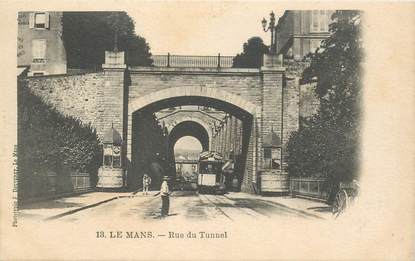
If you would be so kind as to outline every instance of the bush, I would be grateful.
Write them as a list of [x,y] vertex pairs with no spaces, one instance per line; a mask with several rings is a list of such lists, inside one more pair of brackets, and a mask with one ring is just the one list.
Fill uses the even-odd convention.
[[261,68],[263,61],[263,57],[265,53],[268,53],[268,47],[264,44],[262,39],[259,37],[250,37],[243,45],[243,53],[237,54],[234,58],[232,67],[237,68]]
[[323,42],[321,48],[311,55],[312,60],[310,67],[303,72],[303,82],[309,82],[317,79],[316,93],[320,102],[320,108],[317,115],[305,122],[297,132],[292,134],[287,145],[287,157],[289,176],[321,177],[326,179],[326,189],[329,191],[338,186],[339,182],[350,182],[357,177],[359,160],[359,143],[360,133],[359,129],[360,115],[361,78],[362,42],[360,34],[360,21],[361,13],[357,11],[346,11],[337,11],[332,15],[333,22],[330,26],[331,36]]
[[[89,125],[85,125],[79,120],[72,117],[63,115],[50,105],[45,103],[42,99],[32,93],[28,88],[25,81],[21,79],[18,82],[18,147],[19,183],[21,196],[33,196],[42,194],[46,188],[37,185],[39,191],[30,193],[34,175],[41,176],[47,172],[52,172],[57,173],[57,180],[61,180],[68,175],[68,170],[71,172],[86,172],[90,174],[92,185],[96,180],[97,171],[101,162],[101,147],[95,130]],[[64,186],[66,191],[68,186]]]

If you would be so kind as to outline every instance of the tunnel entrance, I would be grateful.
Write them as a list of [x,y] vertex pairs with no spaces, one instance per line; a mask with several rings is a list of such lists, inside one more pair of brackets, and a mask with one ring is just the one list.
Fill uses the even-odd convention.
[[[253,114],[235,105],[222,100],[197,96],[180,96],[166,99],[151,103],[133,112],[131,116],[131,149],[130,164],[127,179],[127,186],[129,190],[135,190],[142,187],[141,179],[146,172],[152,179],[151,189],[159,189],[160,184],[163,176],[170,176],[172,181],[177,178],[177,167],[174,146],[181,138],[188,136],[196,138],[200,143],[203,151],[215,151],[221,153],[226,160],[231,158],[235,160],[235,176],[237,189],[239,189],[247,171],[246,165],[253,124]],[[190,168],[197,168],[193,162]],[[248,160],[252,162],[252,157]]]
[[191,136],[184,136],[171,145],[174,147],[175,166],[176,168],[176,174],[175,181],[176,179],[175,189],[182,190],[195,190],[197,187],[197,182],[199,170],[199,166],[198,165],[200,153],[206,149],[202,148],[202,145],[199,139]]
[[179,123],[175,126],[173,128],[169,134],[169,140],[168,138],[169,146],[174,147],[177,141],[183,137],[187,136],[191,136],[197,139],[200,143],[203,151],[208,151],[209,149],[209,136],[207,130],[200,124],[196,122],[188,120],[189,121],[184,121]]

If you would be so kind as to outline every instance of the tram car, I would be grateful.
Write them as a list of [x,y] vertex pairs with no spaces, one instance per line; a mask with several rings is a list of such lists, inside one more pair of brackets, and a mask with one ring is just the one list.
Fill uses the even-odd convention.
[[224,176],[222,172],[222,168],[224,163],[223,157],[219,153],[211,151],[205,151],[200,154],[199,161],[199,167],[198,180],[197,184],[199,193],[206,193],[225,194],[225,186],[224,182],[225,180]]

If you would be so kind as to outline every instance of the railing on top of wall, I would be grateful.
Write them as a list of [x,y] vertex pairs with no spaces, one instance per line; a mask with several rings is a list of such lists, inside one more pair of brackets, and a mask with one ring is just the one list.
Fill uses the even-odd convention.
[[151,57],[153,60],[153,65],[156,67],[193,67],[216,68],[232,68],[234,56],[222,56],[219,54],[216,56],[203,56],[181,55],[172,55],[169,53],[166,55],[154,55]]
[[308,178],[290,178],[290,194],[293,196],[301,196],[319,199],[322,200],[326,200],[327,198],[327,193],[323,188],[324,179]]

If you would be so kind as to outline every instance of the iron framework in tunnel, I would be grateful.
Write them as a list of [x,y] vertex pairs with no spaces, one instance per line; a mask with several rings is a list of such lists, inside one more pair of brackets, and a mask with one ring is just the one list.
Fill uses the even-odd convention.
[[[204,151],[217,149],[211,147],[212,142],[205,127],[198,123],[190,120],[181,122],[174,126],[169,133],[163,123],[157,121],[153,114],[159,111],[168,108],[188,105],[192,105],[208,107],[225,112],[241,122],[240,131],[241,147],[240,154],[231,156],[238,160],[234,171],[239,173],[238,177],[238,187],[240,187],[246,171],[245,167],[251,135],[251,131],[253,124],[253,115],[247,111],[233,104],[220,100],[208,97],[198,96],[180,96],[157,101],[135,111],[132,115],[130,170],[128,174],[128,188],[132,190],[141,186],[140,182],[142,175],[146,172],[153,176],[153,188],[157,188],[163,175],[175,176],[174,144],[183,136],[192,136],[199,140]],[[228,151],[221,151],[227,159],[231,155],[230,150],[231,146],[224,146],[220,148],[228,148]],[[151,173],[155,162],[161,167],[159,173]],[[230,143],[229,139],[223,143]],[[218,144],[223,141],[217,141]]]

